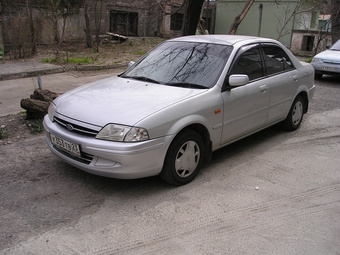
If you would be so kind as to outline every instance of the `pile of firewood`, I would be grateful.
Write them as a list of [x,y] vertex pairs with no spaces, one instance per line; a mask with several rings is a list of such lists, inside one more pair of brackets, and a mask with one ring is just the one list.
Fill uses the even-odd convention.
[[61,94],[53,92],[45,89],[35,89],[33,93],[30,97],[31,98],[22,99],[20,103],[21,107],[26,110],[26,114],[27,114],[26,118],[29,119],[40,119],[44,117],[47,114],[48,108],[51,102]]

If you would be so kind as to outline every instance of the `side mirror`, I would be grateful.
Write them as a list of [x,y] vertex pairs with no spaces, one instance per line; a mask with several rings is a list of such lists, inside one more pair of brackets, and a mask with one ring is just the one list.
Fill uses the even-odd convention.
[[234,74],[229,77],[229,85],[234,87],[239,86],[245,85],[245,84],[249,83],[249,79],[248,75],[240,74]]

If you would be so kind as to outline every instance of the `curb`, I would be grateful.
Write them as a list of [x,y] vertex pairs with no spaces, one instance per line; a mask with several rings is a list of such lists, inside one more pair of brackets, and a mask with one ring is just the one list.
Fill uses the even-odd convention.
[[24,78],[36,76],[41,75],[51,74],[56,73],[60,73],[65,72],[65,69],[63,67],[59,67],[59,68],[46,69],[40,70],[36,70],[23,72],[11,73],[4,74],[0,74],[0,81],[7,80]]
[[57,73],[61,73],[69,71],[92,71],[99,70],[112,69],[126,67],[128,66],[128,62],[124,63],[117,64],[101,65],[71,65],[57,66],[53,68],[36,70],[21,72],[12,73],[0,74],[0,81],[7,80],[24,78],[37,76],[40,75],[44,75]]

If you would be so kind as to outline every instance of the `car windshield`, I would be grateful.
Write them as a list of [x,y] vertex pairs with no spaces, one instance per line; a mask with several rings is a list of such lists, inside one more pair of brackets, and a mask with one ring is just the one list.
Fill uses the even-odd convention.
[[165,42],[154,49],[145,56],[142,60],[138,62],[131,68],[120,76],[124,78],[129,78],[167,85],[171,86],[175,86],[195,88],[209,88],[215,85],[229,57],[232,50],[232,46],[216,44],[191,42]]
[[330,47],[330,50],[340,51],[340,40],[337,41],[337,42]]

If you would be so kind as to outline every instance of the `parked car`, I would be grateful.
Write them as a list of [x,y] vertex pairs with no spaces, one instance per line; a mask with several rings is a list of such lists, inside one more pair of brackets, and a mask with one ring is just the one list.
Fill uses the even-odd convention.
[[340,75],[340,40],[339,40],[328,49],[314,56],[311,63],[315,70],[315,78],[317,79],[321,79],[324,74],[333,75]]
[[160,175],[162,179],[173,185],[183,185],[193,180],[204,162],[210,159],[212,152],[238,140],[280,122],[288,130],[296,130],[300,125],[314,92],[314,70],[310,64],[300,62],[280,43],[271,39],[246,36],[222,35],[201,35],[175,38],[164,42],[149,52],[120,75],[92,83],[72,90],[56,98],[50,106],[44,121],[48,146],[54,154],[71,165],[93,174],[110,177],[126,179]]

